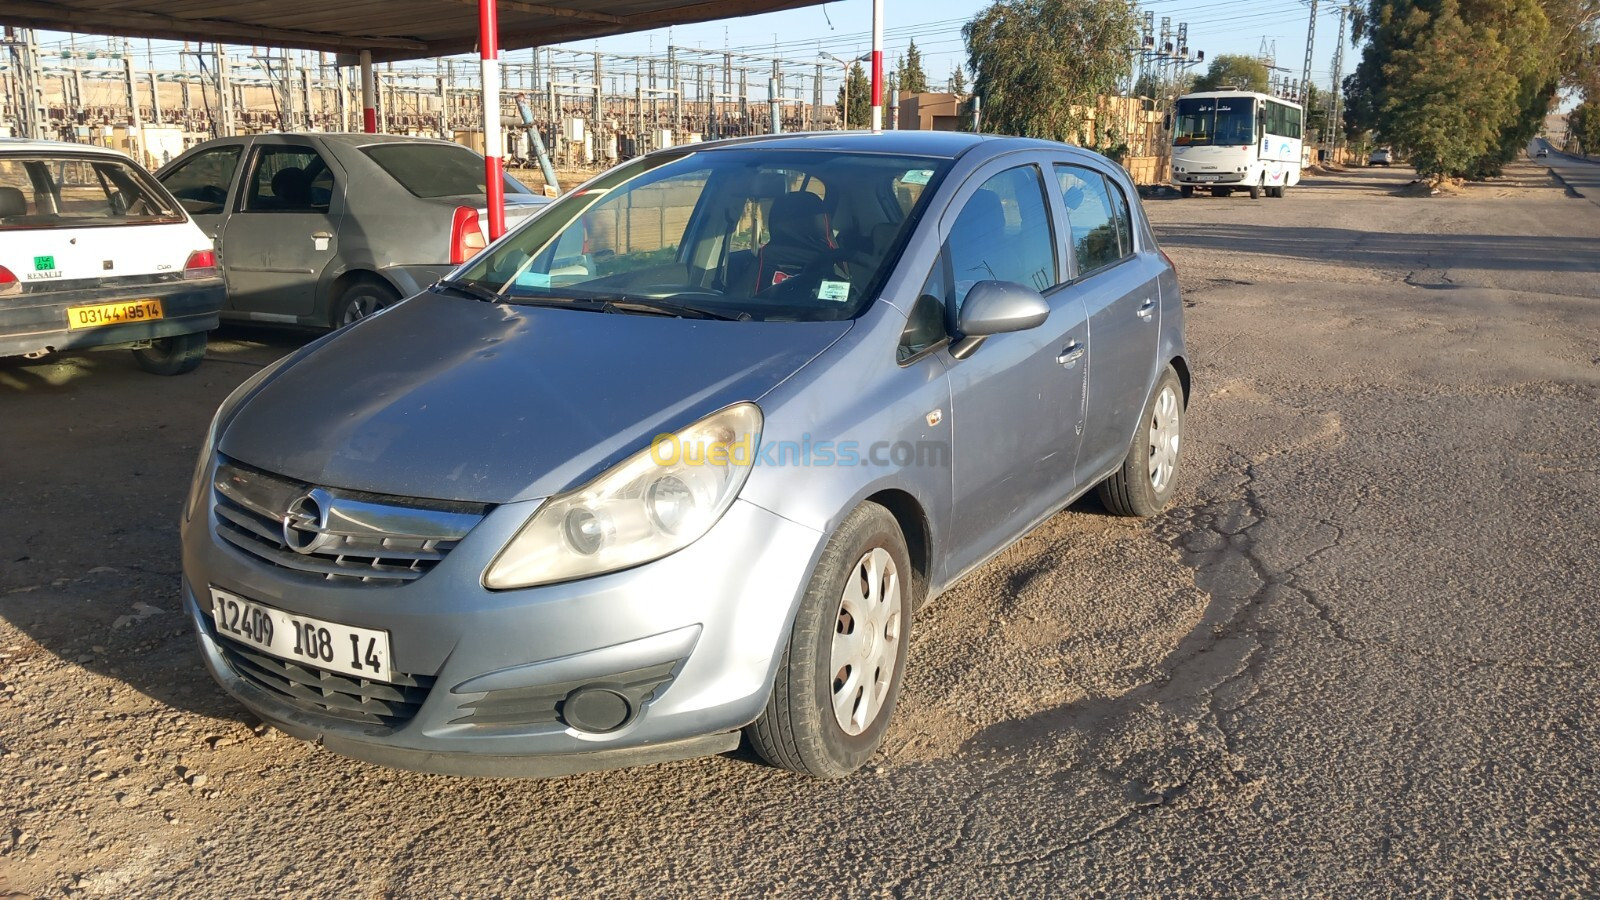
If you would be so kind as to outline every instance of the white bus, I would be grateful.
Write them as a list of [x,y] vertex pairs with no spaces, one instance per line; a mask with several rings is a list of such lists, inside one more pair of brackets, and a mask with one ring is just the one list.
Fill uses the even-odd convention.
[[1207,189],[1215,196],[1227,196],[1235,190],[1247,190],[1253,199],[1261,196],[1282,197],[1287,187],[1299,183],[1302,163],[1303,109],[1299,104],[1266,94],[1243,91],[1222,91],[1187,94],[1176,100],[1175,115],[1167,120],[1172,134],[1172,178],[1184,197],[1192,196],[1196,188]]

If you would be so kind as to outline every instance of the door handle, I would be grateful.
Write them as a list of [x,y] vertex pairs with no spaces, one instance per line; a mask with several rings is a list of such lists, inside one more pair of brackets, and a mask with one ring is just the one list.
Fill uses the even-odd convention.
[[1083,356],[1086,351],[1085,345],[1076,340],[1071,340],[1062,350],[1056,359],[1059,364],[1069,369],[1075,366],[1078,360]]
[[1156,302],[1153,298],[1148,298],[1143,303],[1135,312],[1141,318],[1147,321],[1151,320],[1155,312]]
[[315,240],[329,240],[333,237],[332,233],[324,231],[320,231],[312,234],[311,237]]

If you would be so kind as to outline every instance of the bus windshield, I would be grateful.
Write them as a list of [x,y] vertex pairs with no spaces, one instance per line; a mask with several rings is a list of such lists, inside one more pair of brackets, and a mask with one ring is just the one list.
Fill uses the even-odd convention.
[[1251,97],[1180,99],[1177,103],[1177,113],[1173,140],[1175,146],[1209,145],[1238,146],[1253,145],[1255,141],[1254,116],[1254,101]]

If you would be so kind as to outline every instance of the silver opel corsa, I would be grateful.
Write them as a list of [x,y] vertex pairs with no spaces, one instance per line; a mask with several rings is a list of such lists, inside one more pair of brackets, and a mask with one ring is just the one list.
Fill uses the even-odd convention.
[[879,748],[901,689],[914,610],[1091,488],[1114,513],[1153,516],[1173,495],[1190,381],[1178,284],[1123,170],[1099,155],[1053,142],[947,133],[785,135],[696,145],[635,158],[559,200],[421,294],[309,345],[255,375],[224,402],[210,428],[183,516],[185,600],[207,667],[226,691],[276,728],[352,757],[410,769],[472,775],[551,775],[728,751],[744,737],[771,764],[829,778],[852,773]]

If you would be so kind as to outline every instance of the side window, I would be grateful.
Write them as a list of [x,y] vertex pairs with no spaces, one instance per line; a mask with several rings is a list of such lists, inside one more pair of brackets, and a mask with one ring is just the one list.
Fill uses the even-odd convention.
[[[1124,246],[1125,234],[1130,240],[1132,235],[1123,229],[1131,229],[1125,200],[1115,188],[1109,187],[1101,174],[1091,169],[1070,165],[1057,165],[1054,170],[1068,215],[1071,244],[1081,277],[1115,263],[1132,252],[1131,244]],[[1120,217],[1113,195],[1121,201]]]
[[244,210],[248,212],[328,212],[333,184],[332,173],[325,161],[316,151],[308,147],[282,146],[267,146],[257,149],[255,166],[245,195]]
[[1058,281],[1050,218],[1038,170],[1032,164],[1007,170],[988,179],[968,200],[954,222],[946,245],[954,276],[953,309],[958,312],[973,284],[985,280],[1011,281],[1043,292]]
[[1132,255],[1135,251],[1131,213],[1127,199],[1123,192],[1109,177],[1105,179],[1112,205],[1114,218],[1117,224],[1119,240],[1120,258]]
[[236,145],[219,147],[204,151],[189,159],[166,175],[161,181],[189,213],[201,215],[223,213],[228,189],[239,161],[241,147]]
[[903,363],[937,345],[948,336],[945,323],[945,307],[942,298],[946,295],[947,289],[944,273],[944,263],[942,259],[935,266],[912,308],[897,348],[897,360]]

